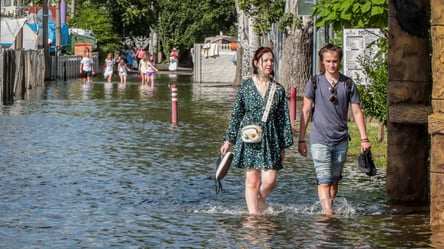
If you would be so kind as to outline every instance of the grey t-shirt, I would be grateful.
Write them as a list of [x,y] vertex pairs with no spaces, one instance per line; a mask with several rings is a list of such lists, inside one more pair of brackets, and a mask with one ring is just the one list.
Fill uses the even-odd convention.
[[349,102],[356,104],[360,103],[359,94],[354,81],[352,81],[350,100],[349,100],[347,88],[345,80],[349,78],[341,74],[338,82],[335,86],[336,90],[337,100],[333,103],[330,101],[331,93],[329,89],[331,85],[323,74],[317,76],[316,89],[314,88],[311,79],[306,85],[304,96],[314,100],[314,111],[312,115],[312,123],[310,133],[310,142],[313,144],[317,144],[334,145],[348,138],[348,132],[347,119]]

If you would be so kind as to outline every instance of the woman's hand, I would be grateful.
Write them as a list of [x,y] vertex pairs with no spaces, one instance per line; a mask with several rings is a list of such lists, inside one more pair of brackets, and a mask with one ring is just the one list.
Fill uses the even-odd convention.
[[226,154],[226,152],[228,152],[230,144],[228,141],[225,141],[223,145],[221,146],[220,150],[221,154]]
[[281,163],[284,161],[285,157],[285,149],[281,149],[280,155],[280,159]]

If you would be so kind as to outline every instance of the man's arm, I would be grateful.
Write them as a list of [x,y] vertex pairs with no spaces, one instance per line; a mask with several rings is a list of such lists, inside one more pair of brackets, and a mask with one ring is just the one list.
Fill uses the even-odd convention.
[[306,130],[309,123],[311,117],[312,111],[313,100],[309,98],[305,97],[304,98],[303,107],[301,112],[300,121],[300,128],[299,132],[298,149],[299,153],[303,156],[307,156],[307,145],[305,140],[306,134]]
[[360,134],[361,140],[361,152],[363,152],[369,149],[370,149],[371,145],[367,134],[365,121],[363,112],[359,104],[351,104],[353,115]]

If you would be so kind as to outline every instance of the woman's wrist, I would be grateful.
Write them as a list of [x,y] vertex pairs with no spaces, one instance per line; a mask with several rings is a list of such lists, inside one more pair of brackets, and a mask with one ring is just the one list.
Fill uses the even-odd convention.
[[304,143],[306,143],[306,141],[304,140],[299,140],[298,142],[299,144]]
[[226,140],[225,142],[224,140],[224,144],[226,144],[231,145],[230,141]]

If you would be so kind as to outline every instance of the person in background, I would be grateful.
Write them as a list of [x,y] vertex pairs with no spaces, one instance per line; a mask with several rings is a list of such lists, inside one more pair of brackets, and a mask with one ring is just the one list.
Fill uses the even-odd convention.
[[360,102],[359,93],[354,82],[348,77],[339,72],[343,51],[338,45],[328,44],[319,50],[320,70],[320,75],[316,76],[315,84],[311,79],[306,85],[304,95],[303,106],[300,119],[300,126],[298,148],[299,153],[303,156],[307,156],[307,143],[305,139],[307,127],[312,117],[312,122],[310,130],[310,146],[313,163],[317,178],[319,200],[324,214],[329,215],[334,214],[333,201],[337,194],[340,180],[342,179],[343,166],[346,160],[346,156],[348,148],[349,136],[347,123],[349,103],[350,103],[353,115],[360,134],[361,144],[361,152],[368,150],[371,146],[366,131],[366,127],[363,113],[360,106]]
[[139,68],[140,61],[144,58],[145,58],[146,54],[146,51],[142,48],[138,48],[137,52],[136,50],[136,54],[137,64]]
[[147,83],[148,83],[150,88],[154,88],[155,74],[158,70],[155,66],[154,56],[152,55],[150,55],[148,61],[147,59],[147,64],[146,77]]
[[129,68],[125,60],[123,59],[121,59],[118,65],[118,71],[120,78],[120,84],[126,85],[127,76],[127,72],[132,70]]
[[176,48],[173,48],[172,52],[170,53],[170,57],[171,57],[176,60],[178,59],[178,55],[179,56]]
[[146,74],[148,66],[148,56],[146,53],[143,58],[140,61],[138,65],[138,70],[140,74],[141,79],[141,83],[140,87],[142,87],[142,88],[146,86],[147,83],[148,85],[148,79]]
[[170,53],[169,64],[169,70],[172,71],[176,71],[178,66],[178,57],[179,55],[176,48],[173,48],[172,52]]
[[104,78],[106,78],[108,83],[111,83],[112,81],[113,72],[115,60],[114,61],[112,53],[108,53],[107,57],[105,60],[104,65],[105,69],[104,74]]
[[94,74],[95,76],[94,63],[94,62],[92,58],[91,59],[91,54],[89,50],[87,49],[86,49],[80,63],[80,74],[82,77],[84,81],[84,83],[89,83],[92,81],[91,79]]
[[132,69],[133,67],[133,63],[134,51],[132,47],[128,47],[126,51],[125,50],[125,55],[126,61],[128,68]]
[[[257,214],[266,210],[267,206],[266,202],[267,198],[276,186],[278,171],[283,168],[283,162],[285,155],[285,148],[290,147],[293,143],[293,131],[291,126],[287,101],[284,87],[278,83],[273,81],[274,73],[274,55],[271,49],[266,47],[262,47],[256,50],[252,63],[253,73],[252,77],[243,81],[239,87],[232,111],[227,133],[224,137],[225,142],[220,149],[220,153],[225,154],[229,149],[230,145],[234,145],[234,153],[232,165],[245,170],[245,198],[249,214]],[[276,83],[276,91],[273,97],[273,101],[269,112],[267,121],[263,125],[263,139],[258,143],[246,143],[241,138],[241,130],[245,125],[260,124],[265,109],[265,105],[270,96],[271,86]]]

